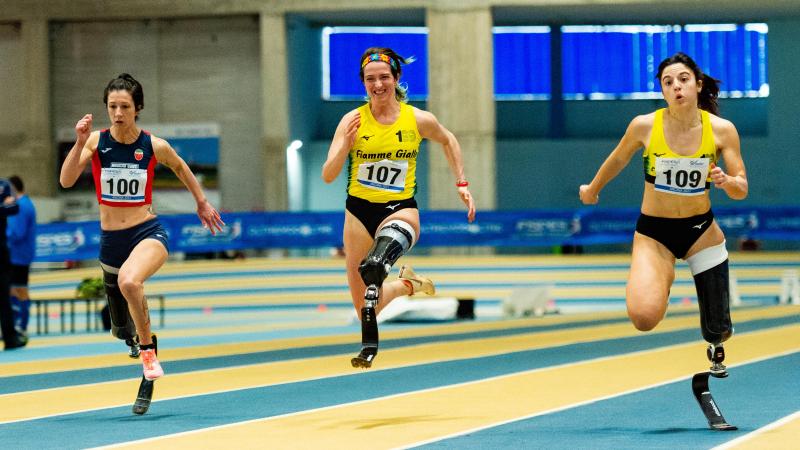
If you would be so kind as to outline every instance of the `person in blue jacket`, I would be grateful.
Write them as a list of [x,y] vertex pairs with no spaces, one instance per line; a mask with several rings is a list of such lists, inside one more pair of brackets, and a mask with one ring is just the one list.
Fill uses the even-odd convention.
[[8,218],[7,233],[7,241],[10,254],[11,269],[10,274],[10,294],[11,306],[15,313],[15,324],[17,331],[24,340],[27,336],[27,328],[29,320],[30,300],[28,286],[30,267],[35,255],[36,243],[36,210],[30,198],[25,192],[23,180],[15,174],[8,179],[16,192],[16,202],[19,207],[19,213]]
[[6,241],[6,237],[7,217],[11,216],[18,213],[19,207],[16,202],[13,194],[11,185],[8,180],[0,178],[0,325],[6,350],[25,346],[24,342],[20,340],[15,329],[13,313],[10,303],[9,297],[10,287],[10,265],[9,253]]

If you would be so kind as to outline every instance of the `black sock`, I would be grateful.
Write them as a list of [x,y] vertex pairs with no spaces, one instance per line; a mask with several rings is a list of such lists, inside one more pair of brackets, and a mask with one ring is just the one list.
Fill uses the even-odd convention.
[[141,344],[140,347],[141,350],[146,350],[151,349],[155,350],[156,349],[156,345],[153,343],[149,344]]

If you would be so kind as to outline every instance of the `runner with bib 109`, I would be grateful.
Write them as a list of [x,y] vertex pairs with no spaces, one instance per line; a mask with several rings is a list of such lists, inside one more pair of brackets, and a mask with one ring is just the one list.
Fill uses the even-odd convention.
[[[723,234],[712,213],[709,192],[712,183],[732,199],[741,200],[747,196],[748,184],[741,155],[739,135],[733,124],[717,115],[718,80],[706,75],[690,57],[682,53],[678,53],[660,62],[657,75],[667,107],[633,118],[620,142],[601,166],[591,183],[580,186],[579,195],[583,204],[597,204],[601,190],[626,166],[636,151],[643,147],[645,185],[641,211],[633,238],[631,267],[626,292],[628,315],[636,328],[643,331],[651,330],[664,318],[667,309],[670,289],[675,278],[674,265],[677,257],[686,260],[693,276],[698,298],[702,335],[709,344],[708,355],[712,362],[711,375],[721,377],[726,376],[722,344],[733,332],[729,309],[728,255]],[[720,156],[724,161],[725,171],[717,164]]]
[[475,216],[475,205],[464,174],[460,145],[452,132],[442,126],[433,114],[406,104],[406,90],[398,84],[405,59],[390,48],[374,47],[366,50],[360,58],[360,77],[368,96],[368,103],[344,115],[336,129],[322,173],[323,180],[329,184],[336,179],[349,156],[346,206],[343,239],[348,281],[354,306],[361,320],[365,341],[371,341],[352,362],[356,367],[369,367],[377,351],[377,329],[374,325],[375,315],[395,297],[422,292],[432,295],[435,288],[430,280],[415,274],[409,266],[403,266],[396,281],[384,282],[393,264],[414,245],[420,233],[419,214],[414,196],[416,191],[416,161],[422,139],[426,138],[441,144],[452,172],[456,179],[455,186],[458,195],[468,209],[467,218],[471,223]]

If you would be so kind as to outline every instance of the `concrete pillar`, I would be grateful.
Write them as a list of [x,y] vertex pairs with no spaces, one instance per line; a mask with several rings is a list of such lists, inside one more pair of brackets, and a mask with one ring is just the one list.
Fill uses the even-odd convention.
[[264,208],[270,211],[286,211],[288,206],[286,152],[289,136],[288,67],[285,17],[281,14],[262,13],[260,17],[262,96],[262,151],[264,166]]
[[[495,209],[496,205],[495,124],[495,105],[493,91],[493,50],[491,10],[487,7],[473,8],[460,8],[455,5],[440,8],[436,7],[427,9],[429,72],[428,108],[444,126],[455,134],[461,145],[466,176],[470,184],[470,189],[475,198],[478,211]],[[430,154],[429,189],[429,206],[433,209],[455,209],[462,206],[456,193],[455,180],[438,145],[432,144]]]
[[15,161],[16,171],[25,181],[27,192],[33,196],[54,197],[56,190],[58,177],[56,168],[58,156],[53,144],[50,104],[49,29],[47,19],[28,19],[21,22],[21,38],[24,55],[24,104],[18,105],[20,114],[24,114],[24,139],[21,145],[23,151],[16,153],[24,156]]

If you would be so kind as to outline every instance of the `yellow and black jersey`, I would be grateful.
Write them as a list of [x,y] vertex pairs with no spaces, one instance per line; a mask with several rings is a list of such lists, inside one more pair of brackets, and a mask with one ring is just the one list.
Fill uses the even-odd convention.
[[422,139],[418,130],[412,106],[401,102],[399,118],[392,124],[386,126],[378,122],[372,115],[369,104],[359,107],[361,122],[355,142],[350,150],[349,159],[347,191],[349,195],[375,203],[380,203],[411,198],[416,194],[416,161]]
[[657,191],[687,196],[700,195],[710,188],[710,165],[717,162],[717,150],[708,112],[701,110],[702,134],[700,147],[693,153],[689,155],[678,154],[668,147],[664,136],[663,121],[664,109],[656,110],[649,143],[643,152],[643,163],[646,182],[653,183]]

